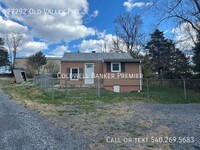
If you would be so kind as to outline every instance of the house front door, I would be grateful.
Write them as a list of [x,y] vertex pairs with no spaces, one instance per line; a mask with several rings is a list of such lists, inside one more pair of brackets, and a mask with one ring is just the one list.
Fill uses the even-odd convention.
[[86,63],[85,66],[85,84],[94,84],[94,76],[93,78],[94,70],[94,64],[90,63]]

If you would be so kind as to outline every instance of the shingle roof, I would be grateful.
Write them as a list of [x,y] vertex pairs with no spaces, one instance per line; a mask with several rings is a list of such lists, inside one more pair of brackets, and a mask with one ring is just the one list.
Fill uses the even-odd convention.
[[62,59],[61,60],[61,61],[70,62],[95,62],[99,61],[103,62],[112,61],[129,62],[140,62],[140,60],[138,59],[133,59],[133,58],[130,54],[126,53],[65,53]]

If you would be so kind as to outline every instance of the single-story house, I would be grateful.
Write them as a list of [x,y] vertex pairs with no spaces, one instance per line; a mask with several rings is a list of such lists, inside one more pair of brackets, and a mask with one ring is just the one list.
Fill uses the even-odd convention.
[[65,53],[61,61],[61,71],[60,78],[67,78],[60,81],[61,87],[65,87],[66,79],[68,85],[81,85],[85,86],[89,85],[93,85],[96,83],[95,79],[100,77],[100,87],[110,91],[119,92],[123,92],[138,91],[142,90],[141,61],[140,59],[134,59],[130,54],[126,53]]

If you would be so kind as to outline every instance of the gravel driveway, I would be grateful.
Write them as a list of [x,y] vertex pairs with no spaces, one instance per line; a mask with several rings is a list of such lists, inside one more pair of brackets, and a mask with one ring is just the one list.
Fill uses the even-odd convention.
[[[198,104],[140,104],[137,106],[141,109],[138,111],[142,114],[140,117],[142,116],[144,120],[151,122],[153,130],[151,129],[154,133],[155,132],[157,127],[162,126],[164,126],[170,130],[169,134],[166,136],[170,138],[176,137],[176,140],[171,142],[171,148],[177,150],[188,150],[186,149],[195,150],[200,150],[200,105]],[[133,122],[137,122],[137,116],[133,116]],[[169,143],[169,141],[171,140],[167,139]]]
[[78,133],[74,132],[73,133],[62,128],[59,128],[55,125],[54,125],[47,119],[38,115],[38,114],[27,109],[23,107],[16,103],[16,101],[10,99],[4,94],[0,91],[0,150],[52,150],[50,149],[58,150],[87,149],[88,149],[88,140],[82,135]]
[[[64,126],[72,130],[77,130],[85,135],[89,139],[93,139],[94,143],[90,146],[92,150],[135,150],[156,150],[200,150],[200,105],[198,104],[151,104],[140,102],[121,102],[109,103],[99,102],[95,102],[92,104],[88,104],[87,108],[92,105],[95,110],[93,110],[90,112],[85,112],[81,109],[81,105],[71,104],[65,105],[60,108],[64,113],[62,115],[62,120],[64,120],[65,124]],[[145,139],[145,138],[149,140],[144,141],[141,139]],[[156,141],[160,139],[162,141]],[[154,138],[154,142],[152,141]]]
[[[75,150],[112,150],[116,149],[123,150],[164,149],[168,150],[172,149],[177,150],[184,150],[189,149],[196,150],[200,150],[200,104],[151,104],[140,102],[119,102],[112,103],[98,102],[94,102],[82,105],[74,103],[67,104],[53,108],[59,113],[58,118],[54,116],[43,116],[20,105],[15,101],[10,99],[0,91],[0,150],[36,150],[48,150],[52,149],[59,150],[63,149],[68,150],[74,149]],[[151,142],[151,137],[176,138],[175,142],[168,139],[167,143]],[[148,138],[148,142],[124,142],[123,140],[139,138]],[[179,142],[184,137],[186,141]],[[48,114],[51,109],[47,109]],[[189,143],[187,140],[189,137]]]

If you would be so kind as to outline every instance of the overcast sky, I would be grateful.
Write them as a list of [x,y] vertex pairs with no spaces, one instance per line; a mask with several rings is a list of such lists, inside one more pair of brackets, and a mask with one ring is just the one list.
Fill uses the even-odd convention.
[[[14,31],[15,32],[21,32],[24,36],[24,43],[19,52],[17,57],[28,56],[40,50],[49,56],[62,56],[64,52],[77,52],[75,51],[88,52],[94,50],[98,51],[101,44],[105,41],[108,43],[112,42],[112,38],[115,38],[114,31],[114,26],[113,22],[115,18],[125,12],[129,12],[133,14],[141,14],[144,24],[142,29],[148,36],[157,26],[157,19],[153,13],[151,13],[151,0],[147,1],[133,0],[82,0],[0,0],[0,36],[3,37],[7,33]],[[164,32],[166,36],[175,39],[180,39],[185,36],[182,31],[178,29],[170,22],[159,25],[159,29]],[[176,28],[176,35],[171,35],[175,30]]]

